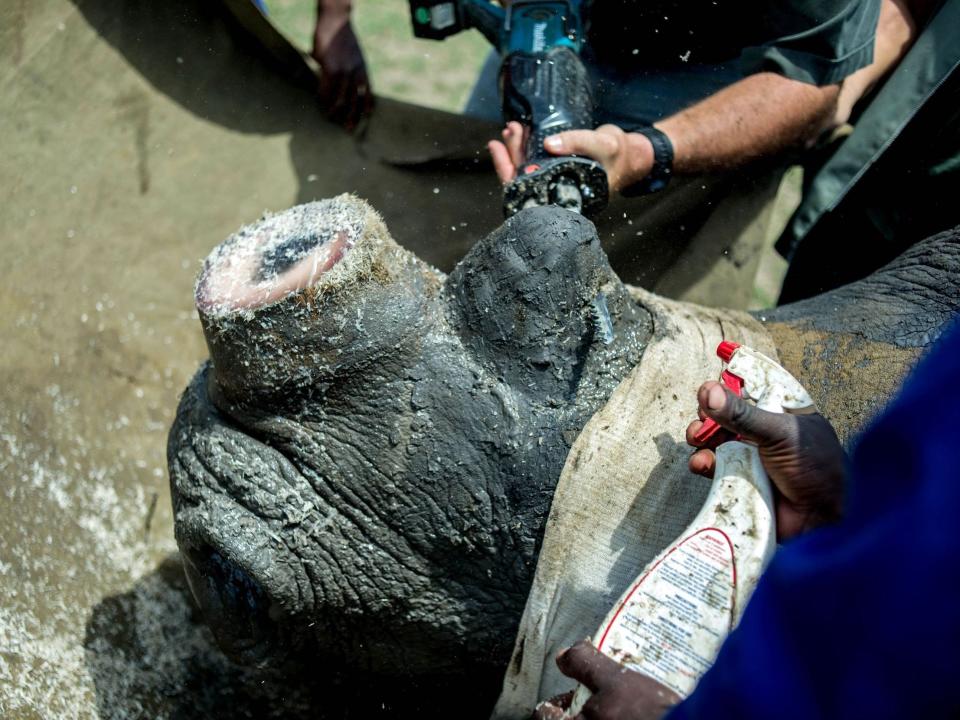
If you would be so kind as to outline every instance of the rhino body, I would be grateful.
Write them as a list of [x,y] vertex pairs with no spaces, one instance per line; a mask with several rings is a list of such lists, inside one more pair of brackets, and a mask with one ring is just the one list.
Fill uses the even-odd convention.
[[[178,540],[192,591],[223,649],[249,663],[271,662],[304,654],[379,673],[460,675],[486,669],[493,678],[506,665],[530,584],[554,488],[572,442],[626,374],[640,361],[652,331],[651,317],[612,272],[590,222],[565,210],[545,208],[523,211],[483,240],[446,277],[394,243],[376,213],[355,198],[341,197],[296,208],[241,230],[210,255],[197,287],[197,304],[211,356],[184,394],[167,447]],[[762,315],[788,369],[804,383],[846,440],[886,398],[922,349],[934,340],[960,304],[960,239],[954,230],[921,243],[896,262],[860,283]]]

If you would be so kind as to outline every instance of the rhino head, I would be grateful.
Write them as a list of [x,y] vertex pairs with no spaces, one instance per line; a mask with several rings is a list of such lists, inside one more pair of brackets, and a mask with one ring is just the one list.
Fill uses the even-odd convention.
[[551,497],[572,441],[625,375],[639,362],[651,332],[650,315],[634,301],[610,267],[591,223],[566,210],[543,208],[523,211],[478,244],[447,277],[396,244],[373,209],[349,195],[297,207],[240,230],[210,254],[197,284],[196,300],[211,359],[197,374],[182,398],[168,450],[177,537],[192,591],[223,649],[251,663],[299,651],[342,659],[370,671],[457,672],[470,665],[505,666],[532,577]]
[[[453,674],[505,667],[530,585],[553,492],[573,439],[642,356],[652,332],[651,317],[612,272],[591,223],[565,209],[524,210],[477,244],[448,277],[394,243],[377,214],[356,198],[342,197],[290,209],[241,230],[212,252],[198,281],[196,301],[211,357],[185,392],[167,445],[177,535],[192,592],[223,649],[244,661],[258,663],[307,654],[378,673]],[[960,227],[924,241],[872,276],[827,294],[760,315],[785,365],[808,389],[846,440],[893,391],[907,368],[960,309]]]

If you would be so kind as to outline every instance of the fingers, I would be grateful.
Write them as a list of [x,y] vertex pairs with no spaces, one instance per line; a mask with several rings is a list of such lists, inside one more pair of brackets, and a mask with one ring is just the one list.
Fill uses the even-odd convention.
[[501,132],[502,142],[496,140],[488,142],[487,147],[490,153],[494,168],[501,183],[506,184],[512,181],[517,176],[517,169],[524,161],[524,127],[518,122],[510,120]]
[[320,77],[318,85],[318,98],[325,115],[332,121],[342,126],[348,131],[352,131],[358,126],[362,119],[371,113],[374,102],[366,72],[361,68],[346,73],[325,72]]
[[716,458],[714,452],[708,449],[701,449],[693,453],[688,462],[688,466],[691,472],[710,478],[712,478],[715,470]]
[[351,80],[351,89],[348,94],[349,104],[349,109],[343,124],[346,129],[352,132],[361,122],[367,116],[371,113],[373,105],[373,96],[370,90],[369,80],[364,69],[355,71]]
[[534,720],[562,720],[565,716],[565,710],[555,705],[550,701],[544,701],[537,705],[532,716]]
[[[661,718],[671,706],[680,701],[679,696],[664,685],[643,674],[626,668],[597,650],[589,641],[582,641],[558,655],[557,663],[562,673],[581,682],[592,694],[575,720],[615,720],[634,717],[638,720],[652,720]],[[552,720],[558,715],[552,714],[540,716]],[[551,709],[559,706],[550,701]]]
[[715,420],[725,429],[742,436],[749,441],[761,444],[782,439],[790,430],[785,426],[793,421],[790,415],[771,413],[760,409],[736,395],[719,382],[711,381],[702,385],[698,392],[698,403],[704,414]]
[[505,184],[510,182],[514,177],[516,173],[515,166],[510,157],[510,154],[505,144],[499,141],[494,140],[487,143],[487,147],[496,173],[501,183]]
[[557,658],[557,665],[563,674],[580,682],[592,692],[597,692],[601,687],[605,686],[623,670],[622,666],[596,649],[590,642],[584,640],[562,652]]
[[509,121],[503,131],[503,138],[510,156],[511,161],[515,167],[521,166],[525,160],[524,144],[525,130],[523,126],[517,121]]
[[318,99],[325,115],[333,121],[341,124],[346,113],[343,104],[343,100],[346,96],[346,86],[348,79],[345,75],[329,72],[322,72],[318,85]]
[[687,444],[697,448],[715,449],[720,444],[737,437],[737,433],[732,432],[722,427],[719,428],[719,431],[704,439],[698,436],[705,423],[709,418],[700,407],[697,412],[699,419],[690,423],[686,430],[686,440]]
[[336,82],[337,92],[330,105],[329,112],[330,116],[344,126],[349,119],[351,106],[355,98],[355,89],[353,81],[353,73],[348,73],[337,78]]

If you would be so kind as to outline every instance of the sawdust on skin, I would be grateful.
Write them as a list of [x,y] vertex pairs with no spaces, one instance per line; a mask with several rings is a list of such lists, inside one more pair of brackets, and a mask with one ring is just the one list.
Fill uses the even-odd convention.
[[843,444],[848,447],[858,433],[883,407],[889,398],[894,394],[921,354],[922,348],[897,346],[869,340],[857,334],[826,333],[805,325],[769,322],[765,326],[775,341],[781,362],[807,389],[823,414],[834,426]]

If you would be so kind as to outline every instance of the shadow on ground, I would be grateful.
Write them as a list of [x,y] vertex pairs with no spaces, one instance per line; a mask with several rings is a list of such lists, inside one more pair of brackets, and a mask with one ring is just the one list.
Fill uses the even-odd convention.
[[314,718],[320,716],[317,694],[299,680],[291,680],[275,671],[254,671],[235,666],[218,651],[209,632],[195,614],[178,556],[173,554],[152,573],[139,580],[129,592],[105,598],[94,608],[87,624],[84,645],[85,662],[96,689],[97,708],[101,718],[165,717],[178,719],[201,718]]
[[[145,718],[251,720],[257,719],[312,720],[359,718],[413,718],[448,717],[452,711],[460,718],[487,718],[498,688],[493,678],[434,679],[424,678],[378,678],[359,673],[345,673],[306,658],[283,668],[248,669],[234,664],[221,653],[195,610],[177,553],[170,555],[150,574],[139,580],[129,592],[108,597],[95,606],[87,624],[84,642],[85,664],[96,688],[96,704],[100,719]],[[461,707],[464,697],[470,697],[466,710]]]
[[[303,58],[247,0],[223,0],[222,4],[177,0],[161,3],[132,0],[119,6],[107,0],[70,0],[102,39],[115,49],[152,88],[203,120],[243,134],[290,134],[287,170],[295,174],[298,187],[295,202],[305,202],[351,191],[368,200],[384,217],[396,240],[442,270],[449,270],[471,245],[500,222],[500,192],[488,161],[484,143],[497,129],[478,120],[381,98],[363,133],[352,136],[324,119],[316,100],[315,77]],[[141,117],[149,117],[154,94],[139,99]],[[248,178],[251,185],[269,181],[266,173]]]

